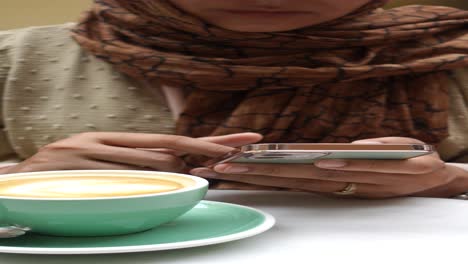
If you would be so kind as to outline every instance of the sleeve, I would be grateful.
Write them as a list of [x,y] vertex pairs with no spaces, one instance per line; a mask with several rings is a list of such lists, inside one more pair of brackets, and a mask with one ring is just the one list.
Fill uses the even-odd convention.
[[14,31],[0,31],[0,95],[1,93],[0,102],[0,167],[11,162],[19,161],[18,160],[17,156],[11,147],[9,141],[5,127],[3,116],[3,102],[5,99],[3,95],[5,88],[7,84],[11,79],[9,75],[10,70],[12,66],[12,62],[11,58],[13,45],[14,41]]
[[454,70],[451,75],[448,92],[449,92],[450,107],[448,124],[449,126],[449,137],[438,145],[437,149],[442,159],[448,162],[461,163],[468,163],[468,68]]

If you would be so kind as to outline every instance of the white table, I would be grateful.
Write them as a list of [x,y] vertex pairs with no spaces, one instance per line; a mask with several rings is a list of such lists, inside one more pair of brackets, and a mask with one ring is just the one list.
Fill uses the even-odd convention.
[[257,191],[210,191],[206,199],[240,204],[255,207],[271,214],[278,220],[275,227],[265,233],[246,239],[216,245],[194,248],[130,254],[62,256],[58,255],[28,255],[0,254],[0,264],[7,264],[104,263],[120,264],[181,263],[219,263],[223,264],[274,263],[373,263],[466,263],[468,258],[468,201],[444,199],[412,198],[372,201],[361,200],[327,199],[304,193]]

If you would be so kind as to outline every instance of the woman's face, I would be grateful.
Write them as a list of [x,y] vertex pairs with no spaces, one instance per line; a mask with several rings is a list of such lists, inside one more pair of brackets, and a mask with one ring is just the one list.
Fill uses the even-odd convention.
[[345,15],[353,11],[372,0],[262,0],[169,0],[175,5],[181,9],[217,26],[234,31],[249,32],[273,32],[293,30],[325,22]]

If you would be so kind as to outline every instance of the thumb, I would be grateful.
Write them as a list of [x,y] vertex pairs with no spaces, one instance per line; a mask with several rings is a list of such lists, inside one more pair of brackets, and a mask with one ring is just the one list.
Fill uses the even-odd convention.
[[258,142],[264,137],[261,134],[248,132],[246,133],[241,133],[231,134],[219,136],[201,137],[199,139],[213,143],[233,147],[237,147]]
[[421,144],[425,143],[421,141],[413,138],[403,137],[382,137],[380,138],[373,138],[358,140],[352,142],[352,143],[357,144]]

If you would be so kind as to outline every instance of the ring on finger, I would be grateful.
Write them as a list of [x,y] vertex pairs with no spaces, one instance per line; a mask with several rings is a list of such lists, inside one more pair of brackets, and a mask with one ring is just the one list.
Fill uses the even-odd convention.
[[339,191],[333,192],[333,194],[337,195],[341,195],[343,196],[348,195],[352,195],[356,193],[357,189],[357,184],[355,183],[347,183],[347,184],[343,189]]

